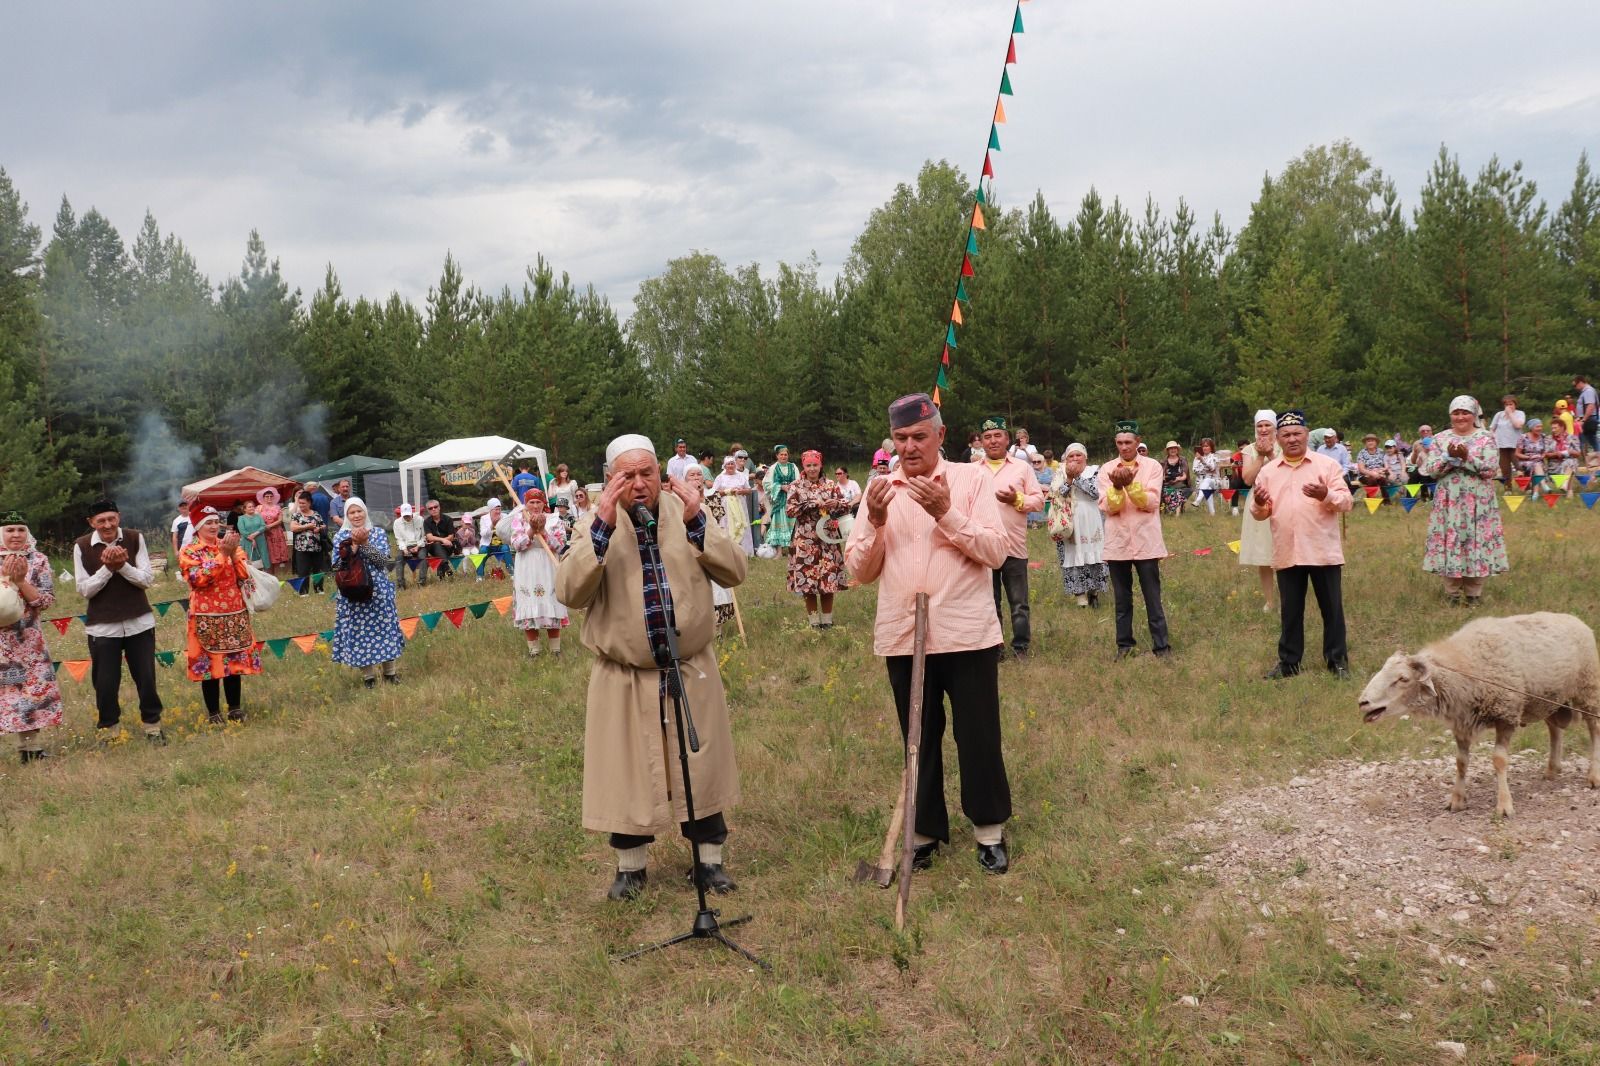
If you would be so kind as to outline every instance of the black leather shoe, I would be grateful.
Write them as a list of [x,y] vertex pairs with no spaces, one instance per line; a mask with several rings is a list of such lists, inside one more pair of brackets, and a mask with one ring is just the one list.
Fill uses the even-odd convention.
[[912,865],[913,870],[924,871],[930,869],[940,849],[940,842],[936,840],[925,844],[913,846]]
[[725,872],[722,864],[699,863],[697,867],[686,871],[685,879],[694,884],[696,868],[699,872],[699,882],[704,885],[707,891],[719,895],[725,895],[736,891],[737,885]]
[[384,675],[384,681],[390,684],[397,685],[401,684],[401,678],[399,673]]
[[364,677],[362,680],[363,684],[366,689],[375,689],[377,682],[377,677]]
[[1274,666],[1272,670],[1263,675],[1263,679],[1268,680],[1279,680],[1291,677],[1296,676],[1300,673],[1299,667],[1289,667],[1280,662]]
[[1173,654],[1173,649],[1170,646],[1153,650],[1153,655],[1157,658],[1163,659],[1170,658]]
[[1336,663],[1328,666],[1329,672],[1333,674],[1340,680],[1347,680],[1350,676],[1350,672],[1346,663]]
[[50,758],[48,753],[42,750],[24,750],[20,752],[20,762],[25,765],[31,762],[40,761]]
[[215,725],[220,725],[224,724],[224,717],[219,713],[209,713],[207,717],[208,724]]
[[646,871],[642,869],[635,871],[618,871],[606,897],[611,901],[627,901],[637,898],[644,890],[646,883]]
[[1114,662],[1118,662],[1136,655],[1138,650],[1137,648],[1117,648],[1114,658]]
[[229,721],[242,722],[246,720],[246,712],[241,708],[231,708],[227,713],[227,718]]
[[1001,842],[993,845],[977,844],[977,851],[978,864],[987,872],[998,875],[1007,873],[1009,866],[1009,859],[1003,839]]
[[168,741],[163,732],[158,730],[154,732],[146,733],[145,738],[148,743],[153,746],[166,746]]

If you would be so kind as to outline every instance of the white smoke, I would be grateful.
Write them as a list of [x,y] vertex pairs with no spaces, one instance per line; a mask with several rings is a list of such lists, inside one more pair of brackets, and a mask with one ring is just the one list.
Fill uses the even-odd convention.
[[196,480],[201,471],[202,449],[177,437],[164,419],[157,412],[147,411],[140,417],[131,450],[132,460],[126,477],[117,490],[117,502],[126,521],[136,528],[162,527],[176,510],[182,486]]

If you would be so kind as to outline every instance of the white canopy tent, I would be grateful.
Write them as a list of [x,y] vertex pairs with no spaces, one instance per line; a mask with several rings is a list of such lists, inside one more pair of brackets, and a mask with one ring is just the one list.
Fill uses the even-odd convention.
[[[521,457],[531,460],[542,481],[549,482],[548,457],[544,449],[499,436],[483,436],[448,440],[401,461],[399,465],[402,502],[420,503],[423,499],[422,473],[426,470],[498,462],[514,449],[521,449]],[[515,474],[515,460],[510,465],[509,474]],[[514,506],[514,501],[506,501],[508,507]]]

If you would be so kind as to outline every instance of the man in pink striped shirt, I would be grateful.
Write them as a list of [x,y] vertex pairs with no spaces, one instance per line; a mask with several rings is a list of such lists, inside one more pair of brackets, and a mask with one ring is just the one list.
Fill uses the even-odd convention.
[[1164,474],[1161,464],[1140,452],[1139,424],[1131,419],[1116,422],[1115,444],[1119,458],[1101,467],[1096,479],[1100,493],[1099,507],[1105,517],[1103,554],[1114,596],[1117,651],[1114,662],[1137,654],[1133,630],[1132,585],[1137,574],[1145,606],[1153,654],[1163,658],[1172,654],[1161,591],[1160,562],[1167,555],[1161,530],[1159,505]]
[[1278,663],[1265,677],[1271,681],[1299,674],[1304,648],[1304,619],[1307,585],[1315,592],[1323,622],[1323,657],[1327,669],[1341,678],[1348,677],[1346,629],[1342,603],[1342,566],[1341,515],[1352,510],[1353,501],[1339,461],[1307,450],[1309,436],[1304,413],[1292,409],[1277,416],[1278,440],[1284,454],[1260,467],[1249,502],[1256,520],[1270,520],[1281,620]]
[[1010,453],[1011,436],[1004,415],[990,415],[980,425],[980,441],[985,457],[981,465],[989,474],[1007,539],[1006,559],[993,572],[993,592],[996,615],[1003,620],[1002,589],[1011,606],[1012,648],[1017,659],[1027,658],[1031,638],[1028,579],[1027,514],[1044,509],[1044,495],[1031,464]]
[[940,453],[946,433],[939,410],[925,393],[896,399],[889,409],[891,435],[901,463],[892,473],[873,479],[846,547],[847,566],[861,584],[879,581],[874,649],[885,661],[904,738],[908,726],[916,595],[925,591],[929,597],[922,730],[914,830],[916,868],[927,868],[950,833],[943,788],[942,738],[946,727],[945,696],[950,698],[950,716],[959,758],[962,810],[973,823],[980,868],[1001,875],[1009,868],[1003,828],[1011,813],[1011,798],[1001,747],[997,666],[1004,641],[992,600],[992,572],[1006,559],[1007,543],[991,481],[976,464],[947,462]]

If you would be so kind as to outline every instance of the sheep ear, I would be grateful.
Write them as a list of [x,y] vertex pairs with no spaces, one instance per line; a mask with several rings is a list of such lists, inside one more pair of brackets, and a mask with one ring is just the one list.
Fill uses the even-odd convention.
[[1422,690],[1430,696],[1436,695],[1435,677],[1429,663],[1420,657],[1414,656],[1409,659],[1409,665],[1414,672]]

